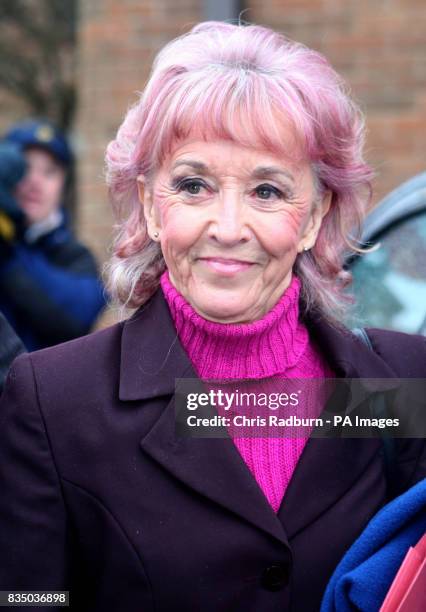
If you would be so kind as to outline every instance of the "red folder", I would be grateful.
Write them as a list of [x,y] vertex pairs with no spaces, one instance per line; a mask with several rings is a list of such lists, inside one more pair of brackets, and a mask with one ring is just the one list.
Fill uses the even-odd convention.
[[390,588],[379,612],[426,612],[426,535],[425,533],[415,547],[410,548],[401,565]]

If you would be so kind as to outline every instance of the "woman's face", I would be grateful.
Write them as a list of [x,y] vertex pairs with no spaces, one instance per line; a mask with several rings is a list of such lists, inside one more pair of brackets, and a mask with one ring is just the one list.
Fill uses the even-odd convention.
[[244,147],[234,142],[218,140],[210,142],[189,139],[177,144],[148,185],[139,177],[139,191],[147,221],[149,236],[160,243],[171,281],[175,287],[200,315],[207,319],[224,323],[242,323],[260,319],[275,305],[291,281],[293,265],[297,255],[305,247],[313,247],[323,216],[330,206],[328,195],[314,205],[315,195],[313,176],[308,163],[292,163],[265,150]]

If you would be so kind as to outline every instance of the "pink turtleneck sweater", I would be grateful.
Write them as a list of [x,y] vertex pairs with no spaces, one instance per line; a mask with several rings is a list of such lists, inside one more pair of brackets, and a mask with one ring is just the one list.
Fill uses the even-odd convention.
[[[252,323],[240,324],[223,324],[209,321],[201,317],[174,287],[166,270],[161,277],[161,286],[168,305],[181,342],[200,378],[205,380],[210,379],[267,379],[271,377],[292,378],[332,378],[334,374],[316,347],[311,341],[306,327],[299,319],[299,304],[300,280],[295,276],[277,304],[263,318]],[[234,437],[233,441],[274,511],[278,511],[295,468],[307,441],[306,437],[283,438],[279,437],[251,437]],[[315,402],[308,408],[309,416],[317,417],[324,406],[322,402]]]

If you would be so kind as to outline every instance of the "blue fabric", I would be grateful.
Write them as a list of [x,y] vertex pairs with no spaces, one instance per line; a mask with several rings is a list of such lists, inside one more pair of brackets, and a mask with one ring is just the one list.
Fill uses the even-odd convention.
[[14,260],[10,262],[8,270],[12,271],[14,267],[23,267],[26,271],[45,293],[48,298],[65,312],[83,324],[89,327],[105,303],[102,285],[98,278],[91,276],[84,277],[51,264],[44,254],[24,245],[18,245],[15,250]]
[[351,612],[355,610],[363,612],[375,612],[379,610],[397,572],[410,546],[414,546],[426,531],[426,478],[381,509],[371,520],[364,531],[347,552],[337,567],[327,587],[321,606],[321,612]]
[[30,245],[23,242],[15,242],[7,258],[0,258],[0,305],[5,315],[26,346],[27,350],[31,351],[53,345],[88,333],[95,319],[106,303],[106,297],[102,283],[98,276],[95,262],[89,251],[75,240],[66,226],[63,224]]

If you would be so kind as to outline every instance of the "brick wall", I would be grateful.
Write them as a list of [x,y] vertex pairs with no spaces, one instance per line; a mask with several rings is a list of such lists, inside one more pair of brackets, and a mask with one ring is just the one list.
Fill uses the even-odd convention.
[[366,149],[367,157],[377,170],[378,174],[375,184],[375,202],[386,193],[411,176],[426,169],[426,3],[422,0],[261,0],[249,0],[250,10],[243,16],[248,20],[270,26],[324,53],[335,67],[347,80],[355,97],[361,105],[367,116],[368,137]]
[[[195,0],[181,0],[177,3],[169,0],[92,0],[81,3],[78,52],[79,56],[79,110],[76,128],[76,140],[79,158],[79,199],[78,224],[80,237],[93,248],[99,260],[105,260],[112,226],[112,221],[103,174],[103,161],[106,145],[114,136],[128,108],[136,99],[136,92],[142,90],[155,54],[166,42],[185,31],[200,20],[199,2]],[[175,10],[179,3],[179,11]]]
[[[368,120],[367,156],[378,170],[375,201],[410,176],[425,169],[426,99],[426,2],[422,0],[249,0],[243,19],[271,26],[323,52],[350,83],[354,94],[366,112]],[[79,227],[81,237],[93,247],[99,259],[104,261],[112,223],[102,174],[104,149],[120,123],[129,104],[135,99],[134,92],[142,89],[154,54],[167,41],[190,28],[193,23],[202,19],[202,2],[197,0],[91,0],[81,3],[79,38],[79,78],[80,100],[76,137],[80,160],[79,173]]]

